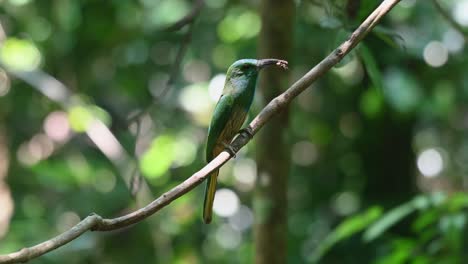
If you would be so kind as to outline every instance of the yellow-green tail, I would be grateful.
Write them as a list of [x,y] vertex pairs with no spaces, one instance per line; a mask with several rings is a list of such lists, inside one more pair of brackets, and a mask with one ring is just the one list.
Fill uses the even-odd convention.
[[209,177],[208,176],[207,182],[204,201],[203,215],[203,219],[206,224],[210,223],[212,219],[212,214],[213,204],[215,196],[217,182],[217,178],[219,173],[219,169],[213,171]]

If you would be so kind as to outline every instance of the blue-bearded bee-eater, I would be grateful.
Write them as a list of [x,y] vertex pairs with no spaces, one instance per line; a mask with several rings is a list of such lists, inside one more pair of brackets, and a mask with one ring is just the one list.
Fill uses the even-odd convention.
[[[287,62],[283,60],[273,59],[263,59],[259,60],[253,59],[243,59],[235,62],[228,69],[222,94],[214,110],[213,116],[209,127],[206,150],[206,160],[209,162],[225,149],[229,149],[229,145],[234,137],[239,131],[246,118],[254,97],[259,71],[265,67],[271,65],[275,65],[283,68],[287,68]],[[219,169],[215,169],[207,179],[207,183],[204,202],[203,217],[205,223],[210,223],[212,219],[212,209],[214,200]]]

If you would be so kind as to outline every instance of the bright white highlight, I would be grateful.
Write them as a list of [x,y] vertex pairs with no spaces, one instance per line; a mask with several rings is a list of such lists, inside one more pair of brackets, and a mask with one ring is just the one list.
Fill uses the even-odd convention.
[[464,1],[457,1],[457,2],[454,6],[453,11],[452,13],[455,20],[460,24],[464,26],[468,26],[468,1],[466,0]]
[[242,191],[248,191],[252,190],[255,184],[257,177],[257,167],[255,161],[251,159],[240,159],[234,164],[233,171],[234,177],[236,181],[236,187]]
[[439,67],[445,65],[448,60],[448,51],[446,47],[441,42],[437,41],[430,41],[432,42],[428,43],[424,49],[423,53],[423,57],[424,59],[427,64],[433,67]]
[[208,87],[210,98],[215,102],[217,102],[219,99],[221,95],[223,90],[226,77],[227,76],[223,74],[219,74],[215,76],[211,79],[211,80]]
[[227,189],[221,189],[217,191],[216,190],[215,198],[213,206],[213,210],[218,216],[225,217],[229,217],[235,214],[239,208],[240,201],[236,193],[231,190]]
[[417,160],[417,166],[419,170],[424,176],[429,177],[434,177],[438,175],[443,169],[444,166],[443,161],[442,155],[435,149],[427,149],[420,153]]

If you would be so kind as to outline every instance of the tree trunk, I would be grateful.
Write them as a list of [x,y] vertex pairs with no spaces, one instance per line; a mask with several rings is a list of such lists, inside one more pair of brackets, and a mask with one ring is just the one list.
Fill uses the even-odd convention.
[[[255,218],[255,229],[256,263],[286,263],[287,251],[287,181],[290,162],[290,152],[284,136],[287,127],[288,115],[288,110],[286,109],[265,126],[261,131],[258,140],[258,151],[257,158],[259,179],[254,200]],[[291,56],[292,46],[292,37],[295,5],[293,0],[262,0],[261,5],[262,26],[259,43],[259,58],[275,58],[288,60]],[[261,73],[260,86],[263,101],[268,102],[282,92],[287,86],[289,73],[278,69],[270,68]]]

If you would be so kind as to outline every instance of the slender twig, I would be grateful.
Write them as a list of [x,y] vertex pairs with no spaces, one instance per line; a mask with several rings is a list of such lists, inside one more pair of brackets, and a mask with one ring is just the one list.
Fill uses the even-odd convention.
[[[24,262],[42,255],[52,250],[68,243],[82,234],[89,230],[98,231],[103,231],[114,230],[134,224],[143,220],[166,206],[179,197],[190,191],[204,181],[209,173],[225,164],[232,156],[226,151],[224,151],[204,167],[186,180],[161,196],[146,206],[129,214],[113,219],[105,219],[95,214],[90,215],[83,220],[71,229],[53,238],[35,246],[23,249],[17,252],[4,255],[0,255],[0,263],[7,263]],[[254,135],[275,115],[291,102],[294,98],[310,86],[315,81],[326,73],[335,65],[357,45],[381,19],[384,15],[390,11],[400,0],[384,0],[369,16],[351,35],[348,39],[283,93],[271,101],[254,119],[249,125]],[[236,152],[249,142],[250,138],[242,136],[238,136],[231,144]]]
[[177,21],[171,25],[165,28],[166,31],[176,31],[189,24],[192,24],[195,19],[201,11],[204,4],[204,0],[195,0],[195,2],[191,10],[188,14]]
[[184,17],[170,26],[165,29],[167,31],[175,31],[181,29],[184,25],[189,25],[189,27],[183,36],[175,58],[170,71],[168,80],[162,88],[158,95],[156,95],[152,102],[144,109],[138,112],[131,116],[127,120],[127,124],[131,124],[133,122],[137,120],[142,116],[150,112],[153,108],[157,106],[160,101],[164,98],[177,78],[180,71],[180,66],[183,60],[192,39],[195,21],[203,6],[205,0],[194,0],[196,1],[191,11]]
[[175,58],[170,70],[169,77],[159,93],[153,99],[151,103],[142,110],[137,112],[131,116],[127,120],[127,124],[130,124],[146,114],[151,112],[153,108],[155,108],[160,102],[167,94],[170,90],[177,78],[180,71],[180,67],[187,51],[189,46],[192,39],[194,25],[193,20],[187,31],[184,35],[182,39]]
[[169,78],[165,86],[158,96],[158,98],[163,98],[167,93],[169,89],[174,83],[177,78],[178,74],[180,71],[180,67],[182,63],[182,61],[188,49],[190,43],[192,39],[193,33],[194,23],[191,23],[187,31],[181,41],[176,57],[169,75]]
[[432,2],[435,8],[446,21],[457,31],[462,35],[465,40],[465,42],[468,42],[468,33],[463,27],[463,26],[456,22],[453,18],[441,5],[437,0],[432,0]]

